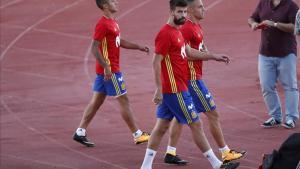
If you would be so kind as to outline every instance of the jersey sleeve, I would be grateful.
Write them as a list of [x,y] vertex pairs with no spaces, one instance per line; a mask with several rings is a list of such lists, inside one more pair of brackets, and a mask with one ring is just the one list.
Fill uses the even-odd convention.
[[169,34],[165,32],[160,32],[157,36],[155,40],[155,53],[163,56],[164,58],[169,52],[170,44],[171,42],[169,36]]
[[93,39],[99,41],[100,41],[105,37],[107,30],[106,32],[107,26],[106,28],[105,24],[101,23],[98,23],[96,26]]
[[181,29],[181,32],[185,41],[185,44],[189,44],[190,46],[193,37],[195,36],[192,35],[192,31],[190,31],[184,27],[184,28]]
[[288,14],[288,22],[291,23],[295,23],[296,15],[299,9],[299,8],[296,3],[292,2],[292,5],[291,3],[290,8]]
[[260,0],[260,1],[255,10],[250,17],[251,18],[256,22],[260,23],[261,21],[261,19],[259,15],[261,9],[262,1],[263,0]]

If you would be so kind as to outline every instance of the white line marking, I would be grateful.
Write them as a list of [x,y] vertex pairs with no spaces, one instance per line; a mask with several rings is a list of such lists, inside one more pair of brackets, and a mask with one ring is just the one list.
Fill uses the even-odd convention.
[[57,77],[49,76],[46,75],[33,73],[25,72],[16,71],[11,69],[4,68],[4,70],[2,67],[2,71],[13,72],[11,73],[16,73],[24,75],[37,77],[41,78],[50,79],[66,82],[74,82],[74,80],[66,79]]
[[78,107],[65,105],[57,103],[53,103],[48,101],[44,101],[40,99],[39,100],[28,98],[12,95],[4,95],[0,96],[0,97],[4,99],[5,98],[7,98],[15,100],[17,99],[22,101],[23,99],[23,101],[26,100],[24,101],[35,102],[41,104],[45,104],[51,106],[56,106],[64,108],[68,108],[69,109],[78,111],[79,110],[81,111],[82,109]]
[[32,163],[36,163],[46,165],[53,167],[53,168],[60,167],[71,169],[76,169],[76,168],[64,165],[59,164],[55,164],[43,161],[31,159],[23,157],[16,156],[7,154],[0,154],[0,156],[10,158],[14,158],[12,159],[27,161]]
[[35,28],[32,30],[36,31],[55,34],[62,36],[70,37],[75,38],[86,39],[90,39],[90,37],[88,36],[79,35],[75,34],[67,33],[56,31],[44,29],[42,29]]
[[209,5],[208,5],[206,9],[208,10],[212,8],[223,1],[224,0],[217,0],[215,1]]
[[77,1],[58,10],[57,10],[49,15],[41,19],[32,25],[30,26],[16,37],[6,48],[6,50],[5,48],[0,56],[0,62],[3,59],[6,54],[10,49],[10,48],[16,44],[16,42],[20,40],[24,35],[43,22],[56,15],[74,6],[78,4],[82,1],[84,0],[77,0]]
[[8,3],[4,4],[1,6],[0,7],[1,11],[2,10],[5,8],[20,2],[24,0],[15,0],[13,1],[12,1]]
[[58,56],[70,59],[81,60],[81,58],[70,55],[63,54],[54,52],[50,52],[42,50],[31,49],[27,48],[17,47],[11,47],[14,49],[19,49],[25,51],[31,52],[33,53],[44,54]]
[[6,111],[7,111],[21,124],[25,127],[29,129],[31,131],[39,135],[40,135],[50,141],[70,151],[81,155],[85,157],[96,161],[101,163],[105,163],[105,164],[113,166],[117,168],[123,169],[127,169],[123,167],[113,163],[103,160],[99,159],[89,155],[73,149],[69,147],[64,144],[63,144],[52,138],[44,134],[40,131],[34,128],[27,124],[14,113],[5,102],[1,97],[1,103]]
[[[90,36],[78,35],[79,34],[68,33],[56,31],[45,29],[37,28],[33,28],[32,31],[40,32],[49,33],[56,34],[62,36],[70,37],[75,38],[86,39],[90,39]],[[13,25],[4,23],[0,23],[0,26],[11,28],[20,29],[26,29],[26,27],[17,25]]]

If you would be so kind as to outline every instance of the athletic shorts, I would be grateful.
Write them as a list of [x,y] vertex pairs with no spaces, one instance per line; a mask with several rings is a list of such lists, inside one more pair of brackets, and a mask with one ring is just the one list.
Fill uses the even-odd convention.
[[188,84],[189,91],[192,97],[195,107],[196,111],[199,113],[203,112],[207,112],[212,111],[216,109],[216,107],[215,103],[211,94],[202,80],[189,80],[189,86]]
[[123,95],[127,93],[125,86],[125,81],[124,83],[123,77],[121,72],[116,72],[118,73],[113,73],[110,80],[104,80],[104,75],[97,74],[94,84],[93,89],[93,91],[101,93],[103,93],[109,96],[113,96],[117,97]]
[[188,91],[184,91],[184,92],[177,93],[163,94],[163,99],[162,104],[158,105],[156,113],[157,117],[157,118],[170,120],[170,121],[175,117],[180,124],[190,124],[199,120],[199,116],[196,112],[190,93]]

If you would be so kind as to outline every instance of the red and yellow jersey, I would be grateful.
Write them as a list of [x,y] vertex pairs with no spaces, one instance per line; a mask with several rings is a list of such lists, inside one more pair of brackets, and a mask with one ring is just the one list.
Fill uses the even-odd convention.
[[155,40],[155,53],[164,57],[161,63],[161,69],[162,91],[164,93],[176,93],[188,90],[187,85],[187,70],[187,60],[185,50],[185,44],[183,36],[179,30],[167,24],[160,30]]
[[[183,26],[180,29],[187,45],[188,43],[192,49],[193,48],[201,51],[204,50],[203,33],[202,29],[200,25],[192,22],[193,21],[187,20]],[[203,63],[202,60],[197,60],[193,61],[188,61],[188,69],[189,67],[188,74],[188,79],[191,80],[198,80],[202,78],[202,67]]]
[[[98,22],[96,26],[94,36],[94,40],[98,41],[100,42],[99,49],[107,64],[109,64],[112,72],[115,73],[120,71],[119,63],[120,45],[120,30],[118,25],[116,21],[113,19],[108,18],[103,16]],[[97,61],[96,64],[96,73],[99,74],[104,74],[104,70],[102,66]]]

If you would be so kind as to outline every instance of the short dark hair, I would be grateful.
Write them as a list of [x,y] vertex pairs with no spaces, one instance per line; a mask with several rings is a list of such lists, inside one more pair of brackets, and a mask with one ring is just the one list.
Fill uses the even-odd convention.
[[187,7],[188,5],[186,0],[170,0],[170,8],[171,10],[175,10],[176,7]]
[[107,0],[96,0],[96,5],[97,3],[98,8],[103,9],[103,5],[107,3],[109,1]]
[[190,4],[194,2],[196,0],[186,0],[188,4]]

